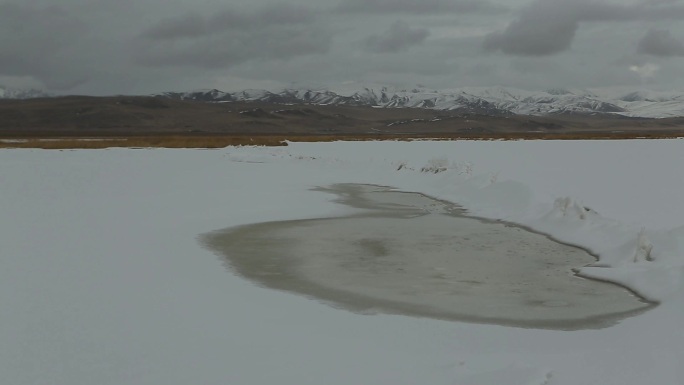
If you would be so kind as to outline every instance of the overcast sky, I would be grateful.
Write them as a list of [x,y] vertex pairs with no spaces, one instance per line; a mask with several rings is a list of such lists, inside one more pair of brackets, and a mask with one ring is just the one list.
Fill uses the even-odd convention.
[[248,88],[313,87],[371,83],[402,87],[423,86],[442,89],[463,86],[507,86],[534,90],[556,87],[624,87],[684,90],[684,0],[292,0],[280,2],[257,0],[0,0],[0,86],[42,88],[56,93],[107,94],[144,94],[164,91],[217,88],[229,91]]

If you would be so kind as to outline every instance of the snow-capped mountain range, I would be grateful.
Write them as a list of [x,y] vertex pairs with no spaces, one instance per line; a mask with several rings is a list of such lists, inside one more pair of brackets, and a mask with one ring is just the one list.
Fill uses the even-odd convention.
[[[674,92],[616,89],[551,89],[544,91],[532,91],[503,87],[465,87],[441,90],[436,90],[419,87],[411,89],[394,89],[382,86],[361,86],[353,85],[334,88],[287,88],[279,91],[257,90],[252,89],[233,92],[225,92],[214,89],[185,92],[166,92],[153,96],[184,100],[212,102],[258,101],[285,104],[305,103],[319,105],[371,106],[378,108],[422,108],[440,110],[456,110],[467,113],[475,113],[493,116],[526,115],[620,115],[630,117],[655,118],[684,117],[684,92]],[[50,97],[46,92],[33,89],[14,89],[0,86],[0,99],[24,99]]]
[[613,114],[631,117],[662,118],[684,116],[684,92],[555,89],[544,91],[527,91],[513,88],[497,87],[467,87],[443,90],[431,90],[424,88],[393,90],[387,87],[370,88],[364,87],[357,90],[350,90],[335,92],[329,89],[284,89],[279,91],[255,90],[247,90],[235,92],[225,92],[214,89],[188,92],[168,92],[156,95],[175,99],[214,102],[257,101],[286,104],[295,103],[306,103],[320,105],[338,105],[371,106],[379,108],[423,108],[441,110],[457,110],[488,115],[503,116],[516,114],[537,116],[566,114],[595,115]]
[[0,86],[0,99],[27,99],[45,97],[49,97],[50,95],[42,91],[34,89],[19,89],[11,88]]

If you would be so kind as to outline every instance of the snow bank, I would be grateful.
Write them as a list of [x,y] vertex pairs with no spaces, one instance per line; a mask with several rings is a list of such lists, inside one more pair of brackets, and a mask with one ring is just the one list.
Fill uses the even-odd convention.
[[[649,231],[634,224],[625,224],[603,216],[568,196],[545,202],[535,200],[532,191],[523,184],[509,181],[486,184],[487,176],[476,176],[428,190],[439,197],[461,203],[475,215],[520,223],[564,242],[583,246],[599,256],[598,267],[586,267],[580,271],[584,275],[623,283],[651,300],[660,301],[679,291],[684,274],[684,232],[671,230],[659,230]],[[442,177],[454,179],[451,174]]]
[[[565,242],[583,246],[599,256],[600,260],[596,267],[586,267],[580,270],[583,275],[623,283],[651,300],[661,301],[680,291],[684,275],[684,232],[671,229],[659,230],[648,230],[635,224],[628,224],[604,217],[595,210],[585,206],[570,197],[557,198],[553,202],[535,200],[533,193],[522,184],[513,182],[495,182],[488,184],[482,182],[490,179],[486,176],[474,177],[430,190],[439,197],[462,203],[474,214],[488,218],[503,219],[525,225]],[[454,179],[451,174],[442,177]]]

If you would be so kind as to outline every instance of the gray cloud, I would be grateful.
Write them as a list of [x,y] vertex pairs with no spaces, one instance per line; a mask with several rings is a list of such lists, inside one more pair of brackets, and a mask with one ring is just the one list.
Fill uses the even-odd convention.
[[535,15],[529,14],[512,23],[503,31],[489,34],[484,41],[484,49],[489,50],[500,50],[506,54],[519,55],[539,56],[555,54],[564,51],[570,47],[577,30],[579,23],[575,20],[556,20],[552,18],[544,17],[537,19]]
[[678,56],[684,56],[684,43],[673,36],[669,30],[654,29],[650,29],[644,37],[639,42],[637,48],[637,53],[663,57]]
[[[373,0],[283,0],[291,4],[273,5],[280,0],[121,0],[0,0],[0,83],[46,88],[50,91],[88,94],[141,93],[211,87],[231,89],[284,86],[294,81],[333,85],[348,81],[392,84],[406,88],[421,83],[437,88],[471,85],[506,85],[524,88],[614,86],[618,85],[684,87],[679,59],[653,61],[655,57],[678,54],[682,48],[672,42],[672,36],[684,40],[684,0]],[[489,49],[507,54],[494,56],[483,54],[483,40]],[[644,37],[649,28],[668,31],[671,36],[650,32]],[[641,82],[655,68],[651,63],[660,66],[656,74]],[[398,18],[409,22],[391,26]]]
[[53,88],[67,88],[82,81],[82,76],[69,71],[65,71],[61,68],[69,59],[70,52],[84,34],[88,32],[86,25],[59,6],[39,7],[6,3],[0,5],[0,75],[7,76],[31,76]]
[[421,28],[412,28],[408,23],[401,21],[397,21],[386,31],[380,34],[372,35],[365,40],[366,50],[370,52],[387,53],[393,53],[408,49],[410,47],[422,43],[430,34],[429,30]]
[[446,12],[453,13],[500,13],[507,10],[507,7],[484,0],[424,0],[420,1],[412,0],[344,0],[338,5],[337,10],[342,12],[357,13],[383,13],[381,14],[396,13],[425,14]]
[[208,24],[208,20],[202,16],[196,13],[189,13],[176,18],[166,19],[161,21],[143,32],[141,36],[146,38],[163,40],[168,39],[190,38],[203,36],[211,32]]
[[154,39],[168,39],[193,38],[225,32],[231,30],[241,30],[247,28],[261,27],[266,28],[276,25],[287,25],[308,24],[314,21],[314,12],[304,7],[281,4],[261,9],[257,12],[247,13],[242,13],[231,10],[224,10],[206,17],[196,13],[188,13],[179,17],[166,19],[153,26],[142,33],[143,37]]
[[228,67],[255,59],[271,59],[282,60],[301,55],[327,52],[331,43],[332,34],[321,26],[315,23],[315,14],[309,9],[297,6],[281,5],[273,7],[267,7],[255,12],[243,13],[227,10],[217,12],[210,16],[205,16],[195,13],[189,13],[175,18],[163,20],[141,33],[138,50],[138,62],[150,66],[189,66],[205,68],[217,68]]
[[314,33],[307,29],[287,28],[279,28],[266,31],[254,31],[250,33],[240,32],[230,36],[218,35],[182,42],[175,42],[142,45],[138,55],[138,62],[145,65],[165,67],[172,66],[188,66],[204,68],[225,68],[256,59],[284,60],[301,55],[324,53],[328,51],[331,39],[331,35],[325,31]]
[[483,44],[486,50],[499,50],[506,54],[528,56],[540,56],[557,54],[570,48],[581,22],[618,21],[630,21],[641,20],[650,21],[670,19],[684,19],[684,6],[678,5],[671,2],[651,2],[632,5],[628,5],[582,0],[537,0],[527,7],[523,9],[518,19],[514,20],[505,30],[492,33],[487,36]]

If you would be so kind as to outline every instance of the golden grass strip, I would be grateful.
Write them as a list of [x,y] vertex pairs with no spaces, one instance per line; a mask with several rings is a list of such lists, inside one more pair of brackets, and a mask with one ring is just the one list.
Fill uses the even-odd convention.
[[616,133],[602,132],[542,133],[507,132],[503,133],[469,134],[426,134],[422,135],[408,134],[319,135],[160,135],[138,136],[76,137],[69,136],[15,137],[0,138],[0,148],[75,149],[134,148],[192,148],[205,149],[252,145],[259,146],[282,146],[287,145],[286,141],[297,142],[312,142],[398,140],[402,141],[423,140],[613,140],[636,139],[668,139],[682,137],[675,133],[659,132],[626,132]]

